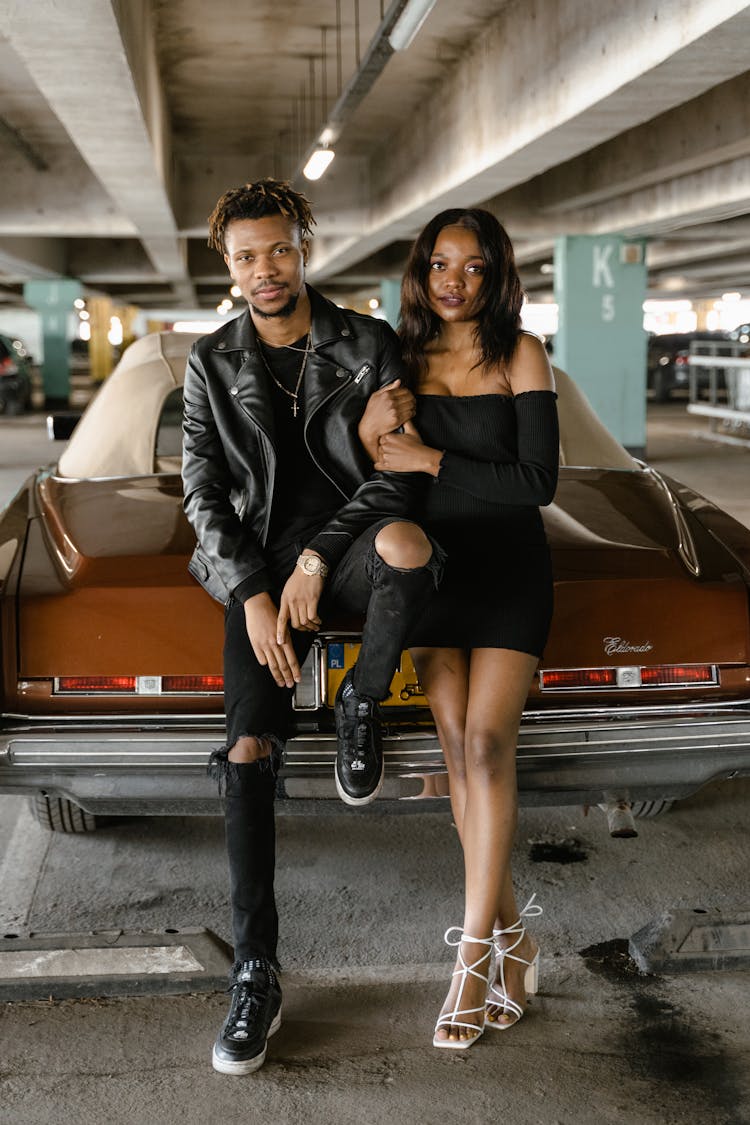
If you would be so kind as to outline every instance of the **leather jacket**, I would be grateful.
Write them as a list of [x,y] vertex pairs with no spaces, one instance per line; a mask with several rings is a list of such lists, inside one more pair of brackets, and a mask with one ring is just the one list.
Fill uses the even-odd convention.
[[[187,366],[184,387],[183,461],[184,509],[199,541],[188,568],[210,594],[225,604],[233,594],[239,601],[274,587],[274,580],[267,567],[263,549],[267,542],[277,458],[284,452],[276,447],[272,404],[251,316],[248,311],[193,345]],[[311,457],[341,492],[342,507],[306,546],[315,550],[331,565],[335,565],[360,533],[384,516],[406,516],[421,474],[375,472],[356,432],[370,394],[402,374],[397,338],[386,322],[338,307],[307,286],[312,312],[311,349],[304,377],[304,438]]]

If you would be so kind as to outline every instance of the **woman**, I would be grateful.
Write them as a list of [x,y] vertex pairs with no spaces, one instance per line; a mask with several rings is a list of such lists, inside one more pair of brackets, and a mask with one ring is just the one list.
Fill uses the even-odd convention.
[[[522,712],[548,633],[552,609],[552,579],[549,554],[538,506],[551,503],[557,480],[558,432],[553,377],[543,343],[520,328],[522,291],[507,233],[490,213],[480,209],[451,209],[436,216],[417,237],[403,280],[400,329],[405,367],[416,392],[416,404],[406,388],[396,384],[376,395],[359,431],[379,470],[429,474],[420,522],[448,552],[444,579],[409,646],[431,708],[448,768],[452,808],[465,859],[465,916],[458,941],[446,934],[447,943],[458,947],[456,969],[434,1033],[434,1046],[458,1049],[470,1047],[488,1026],[505,1030],[521,1018],[528,993],[536,991],[538,950],[523,921],[542,912],[532,899],[519,915],[511,879],[511,853],[517,820],[516,741]],[[495,953],[494,979],[488,989],[493,948]],[[416,428],[409,420],[416,406]]]

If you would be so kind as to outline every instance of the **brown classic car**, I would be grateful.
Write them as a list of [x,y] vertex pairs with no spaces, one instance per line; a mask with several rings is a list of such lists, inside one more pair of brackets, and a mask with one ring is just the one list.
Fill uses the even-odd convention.
[[[210,749],[222,743],[222,607],[207,596],[186,571],[194,539],[183,515],[179,464],[182,378],[191,338],[164,333],[135,342],[87,410],[58,463],[31,476],[0,516],[2,687],[0,730],[0,792],[31,795],[38,818],[50,828],[82,832],[95,826],[97,814],[216,813],[219,801],[204,768]],[[606,805],[616,827],[626,832],[630,805],[647,814],[711,781],[750,773],[750,638],[749,629],[750,531],[694,492],[635,460],[606,432],[571,379],[557,372],[561,426],[560,482],[555,502],[544,513],[556,574],[556,612],[547,651],[527,703],[517,749],[520,796],[523,803]],[[345,670],[356,657],[359,621],[326,621],[295,692],[295,727],[279,782],[280,799],[335,799],[332,700]],[[406,652],[384,709],[386,773],[383,799],[445,801],[448,782],[429,710]]]

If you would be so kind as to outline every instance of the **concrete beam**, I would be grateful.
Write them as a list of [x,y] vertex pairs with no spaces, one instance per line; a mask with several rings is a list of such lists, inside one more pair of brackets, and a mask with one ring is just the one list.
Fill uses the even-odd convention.
[[50,167],[44,172],[34,172],[18,154],[11,152],[3,153],[2,184],[2,211],[0,217],[0,230],[3,236],[24,237],[29,235],[54,238],[67,237],[127,236],[137,234],[133,221],[118,211],[112,200],[77,153],[68,147],[65,152],[46,149]]
[[704,242],[698,245],[689,241],[664,241],[650,244],[647,248],[646,261],[650,269],[675,268],[683,263],[728,260],[727,256],[750,251],[750,238],[735,239],[729,244],[725,241]]
[[750,252],[735,257],[706,262],[692,264],[683,264],[671,269],[653,270],[652,279],[657,282],[667,276],[675,273],[684,278],[699,278],[709,282],[715,282],[723,284],[726,278],[740,278],[750,276]]
[[166,113],[156,63],[151,7],[146,0],[38,0],[32,5],[3,0],[5,35],[23,62],[80,153],[116,206],[133,224],[157,272],[173,280],[182,293],[191,289],[170,201],[168,176],[170,141]]
[[[177,215],[181,234],[186,237],[205,240],[208,230],[207,219],[219,197],[229,189],[274,173],[274,160],[271,154],[254,154],[248,158],[229,155],[213,159],[202,156],[180,157],[177,162],[177,177],[179,188]],[[364,157],[342,156],[336,158],[323,181],[303,185],[300,189],[311,201],[316,221],[315,238],[356,236],[366,222],[368,160]]]
[[712,89],[674,109],[659,115],[576,158],[544,173],[538,185],[537,203],[540,210],[562,215],[651,186],[672,178],[703,170],[750,154],[750,73],[745,73]]
[[725,238],[731,245],[737,238],[750,238],[750,222],[744,217],[750,209],[750,155],[661,182],[573,212],[542,214],[540,201],[542,177],[530,184],[487,201],[485,205],[504,222],[514,242],[521,240],[517,248],[517,258],[521,263],[545,254],[557,235],[576,233],[621,233],[633,235],[652,235],[667,238],[672,231],[677,240]]
[[0,270],[6,281],[22,282],[28,280],[45,279],[65,276],[67,269],[65,244],[62,239],[53,240],[34,237],[0,238]]
[[710,4],[686,4],[681,0],[639,0],[603,10],[598,0],[564,0],[553,6],[541,0],[511,0],[423,107],[418,131],[411,120],[371,160],[373,203],[368,224],[358,239],[347,239],[326,255],[318,248],[313,265],[318,277],[330,276],[396,238],[409,237],[436,211],[448,206],[472,204],[525,182],[551,166],[570,159],[747,70],[747,44],[750,33],[750,4],[745,0],[715,0]]
[[750,210],[750,157],[744,157],[700,172],[687,175],[635,192],[618,200],[597,205],[587,210],[589,233],[619,232],[632,235],[655,235],[680,228],[686,223],[712,222],[747,214]]

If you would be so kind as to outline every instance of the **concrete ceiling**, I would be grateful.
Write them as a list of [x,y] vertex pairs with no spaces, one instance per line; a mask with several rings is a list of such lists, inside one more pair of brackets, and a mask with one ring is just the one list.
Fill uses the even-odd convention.
[[368,48],[406,0],[74,0],[0,0],[0,303],[20,303],[25,279],[70,276],[121,301],[150,308],[212,306],[228,293],[224,263],[206,247],[206,217],[224,189],[266,174],[291,178],[339,99],[359,74],[359,94],[344,100],[335,160],[322,180],[306,186],[318,219],[310,278],[331,293],[364,293],[384,277],[399,277],[407,244],[427,218],[445,206],[485,204],[497,213],[513,237],[529,295],[548,296],[554,238],[560,234],[617,232],[646,237],[651,295],[709,297],[750,286],[750,3],[732,0],[438,0],[412,45],[406,51],[377,53],[368,68]]

